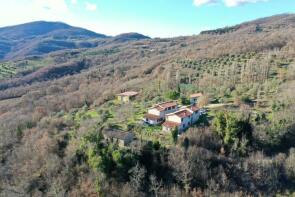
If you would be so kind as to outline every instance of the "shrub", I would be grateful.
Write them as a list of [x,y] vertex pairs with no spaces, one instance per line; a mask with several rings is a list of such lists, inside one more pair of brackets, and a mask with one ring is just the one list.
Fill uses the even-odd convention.
[[173,143],[176,144],[177,143],[178,135],[178,130],[179,129],[175,128],[171,130],[171,135]]
[[166,93],[165,96],[165,97],[169,99],[176,100],[179,98],[180,94],[179,92],[175,91],[170,91]]
[[224,144],[230,148],[234,148],[234,151],[241,152],[238,150],[242,150],[243,153],[245,149],[239,149],[250,144],[252,140],[252,126],[249,121],[249,117],[248,119],[243,119],[238,117],[238,114],[236,114],[228,112],[219,112],[220,113],[217,113],[215,119],[214,117],[213,124],[214,128],[217,133],[222,139]]
[[181,99],[181,104],[184,105],[189,105],[190,104],[190,100],[185,97],[186,96],[181,96],[180,101]]
[[244,103],[251,103],[251,98],[250,100],[249,96],[245,95],[241,97],[241,101]]

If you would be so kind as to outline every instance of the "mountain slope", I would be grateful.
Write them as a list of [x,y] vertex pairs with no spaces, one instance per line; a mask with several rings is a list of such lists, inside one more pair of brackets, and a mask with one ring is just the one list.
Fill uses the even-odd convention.
[[[22,77],[33,72],[37,72],[41,67],[61,66],[74,58],[80,61],[79,57],[91,58],[95,64],[89,67],[95,66],[100,61],[106,62],[113,58],[110,64],[126,58],[121,52],[125,52],[133,59],[133,50],[138,51],[142,53],[135,62],[141,62],[143,57],[149,57],[152,59],[158,55],[170,61],[174,61],[176,57],[183,58],[183,55],[192,59],[217,58],[220,56],[225,56],[231,54],[246,54],[252,52],[257,52],[280,49],[287,50],[292,47],[295,41],[292,36],[295,30],[295,15],[279,15],[240,24],[238,30],[228,32],[218,29],[196,36],[183,37],[166,39],[150,39],[149,37],[135,33],[122,34],[114,37],[110,37],[99,39],[75,39],[74,41],[69,39],[54,39],[42,36],[40,37],[45,39],[34,39],[27,43],[19,44],[18,47],[14,47],[14,52],[5,57],[12,59],[18,57],[25,57],[29,55],[45,55],[35,60],[31,60],[32,57],[23,58],[25,60],[16,61],[9,66],[15,67],[13,74],[3,74],[4,81],[0,81],[0,89],[18,86],[35,81],[43,80],[43,78],[32,79],[39,74],[29,76],[31,80],[19,80],[18,77]],[[4,40],[3,45],[11,43],[6,40]],[[98,56],[103,56],[101,60],[95,60]],[[62,77],[58,73],[52,76]],[[223,29],[234,29],[232,26]],[[259,24],[260,31],[256,31]],[[8,47],[1,47],[6,51]],[[68,75],[64,71],[62,75]],[[146,62],[153,62],[153,60],[149,60]],[[68,74],[73,74],[70,70]],[[52,54],[53,51],[59,52]],[[5,79],[11,79],[6,82]]]
[[8,39],[11,40],[17,41],[22,40],[33,39],[36,37],[48,36],[57,37],[61,37],[66,36],[72,38],[79,38],[83,37],[88,38],[105,38],[106,36],[102,34],[98,34],[91,31],[87,30],[81,28],[73,27],[64,23],[58,22],[57,22],[36,21],[36,22],[27,23],[19,25],[0,28],[0,37],[3,37]]
[[201,34],[222,35],[222,34],[235,32],[240,33],[251,33],[268,32],[276,30],[282,30],[295,27],[295,18],[294,14],[280,14],[282,15],[277,15],[269,17],[267,17],[243,23],[233,26],[222,28],[212,30],[202,31]]
[[50,52],[67,49],[90,48],[102,45],[129,41],[144,39],[149,39],[149,37],[136,33],[123,34],[115,37],[111,37],[93,32],[82,28],[74,27],[64,23],[56,22],[37,21],[35,22],[27,23],[19,25],[0,28],[0,59],[5,59],[7,60],[17,58],[21,58],[34,55],[42,55]]
[[114,41],[123,42],[134,40],[149,39],[150,39],[150,37],[142,35],[143,34],[135,33],[126,33],[118,35],[113,38]]
[[30,55],[38,55],[46,53],[53,51],[71,48],[78,48],[76,45],[76,40],[81,40],[98,39],[107,38],[107,36],[100,34],[84,29],[70,26],[64,23],[57,22],[53,22],[37,21],[38,22],[33,22],[19,25],[0,28],[0,59],[4,58],[8,59]]

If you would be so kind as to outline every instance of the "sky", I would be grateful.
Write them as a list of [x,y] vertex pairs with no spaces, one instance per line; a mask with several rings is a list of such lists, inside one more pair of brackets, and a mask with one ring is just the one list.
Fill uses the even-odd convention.
[[295,0],[0,0],[0,27],[14,25],[34,21],[44,20],[49,21],[59,21],[67,23],[71,25],[86,28],[90,30],[108,35],[117,35],[121,33],[136,32],[144,34],[153,37],[171,37],[192,35],[196,35],[201,31],[233,25],[258,18],[284,13],[295,13]]

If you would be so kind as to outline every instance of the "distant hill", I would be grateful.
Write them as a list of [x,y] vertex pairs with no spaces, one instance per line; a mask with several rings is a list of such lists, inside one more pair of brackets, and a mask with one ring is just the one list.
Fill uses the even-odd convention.
[[73,39],[76,38],[103,38],[108,37],[102,34],[98,34],[94,32],[85,29],[74,27],[73,27],[64,23],[58,22],[54,22],[39,21],[35,22],[27,23],[21,25],[11,26],[0,28],[0,37],[3,37],[11,40],[18,41],[24,40],[27,39],[34,39],[37,37],[47,37],[51,36],[55,38],[65,38],[65,37]]
[[[135,40],[150,38],[137,33],[123,34],[113,38],[105,35],[96,33],[82,28],[74,27],[64,23],[58,22],[54,22],[38,21],[36,22],[26,23],[21,25],[11,26],[0,28],[0,59],[10,59],[34,55],[40,55],[55,51],[67,49],[88,48],[95,47],[101,44],[106,43],[110,44],[110,41],[123,42]],[[100,42],[100,40],[105,40],[107,41]]]
[[206,34],[215,35],[222,35],[222,34],[235,32],[240,33],[253,33],[266,32],[287,28],[294,28],[295,26],[295,16],[292,14],[283,14],[279,15],[268,17],[263,18],[233,26],[229,27],[219,28],[218,29],[202,31],[200,34],[202,35]]
[[116,36],[113,38],[115,42],[116,41],[123,42],[133,40],[149,39],[150,39],[150,37],[137,33],[124,33],[126,34],[121,34]]
[[[197,36],[165,39],[152,39],[144,35],[137,33],[128,33],[122,34],[112,37],[57,22],[43,22],[43,21],[8,27],[0,28],[0,60],[6,61],[9,60],[15,62],[0,66],[0,80],[11,79],[8,81],[1,81],[0,86],[0,90],[25,84],[30,84],[37,81],[49,80],[62,77],[69,74],[78,73],[83,69],[99,64],[108,62],[112,65],[119,61],[126,59],[133,59],[134,62],[138,62],[132,51],[146,51],[146,57],[157,58],[158,54],[172,61],[175,55],[179,55],[180,52],[190,54],[186,56],[195,59],[203,59],[214,58],[231,54],[246,54],[250,52],[258,52],[286,48],[290,48],[293,42],[292,36],[295,29],[295,15],[285,14],[255,20],[230,27],[206,31]],[[94,62],[83,66],[77,66],[71,62],[74,58],[78,63],[82,58],[89,57]],[[47,77],[43,72],[51,73],[51,77]],[[55,69],[58,67],[66,67],[66,69]],[[94,59],[103,55],[102,59]],[[73,66],[68,66],[69,61]],[[144,73],[150,73],[149,69]],[[195,49],[195,53],[190,51]],[[18,77],[22,77],[21,81]],[[143,54],[139,56],[142,58]]]
[[[63,23],[55,22],[34,22],[10,27],[0,28],[0,60],[2,59],[3,65],[0,64],[0,90],[6,89],[36,82],[45,81],[79,73],[83,70],[103,64],[114,65],[120,62],[121,71],[116,71],[123,75],[125,72],[126,61],[134,61],[129,65],[137,65],[141,58],[152,58],[150,59],[165,58],[160,61],[175,61],[175,57],[184,58],[179,54],[186,54],[184,57],[197,60],[202,59],[213,61],[217,58],[227,57],[226,60],[219,60],[211,65],[218,65],[222,62],[229,62],[229,56],[238,54],[247,57],[252,53],[258,53],[263,51],[282,50],[288,50],[293,48],[294,38],[290,35],[294,35],[295,27],[295,15],[285,14],[255,20],[230,27],[206,31],[197,36],[191,36],[165,39],[161,38],[152,39],[147,36],[137,33],[127,33],[118,35],[113,37],[95,33],[81,28],[73,27]],[[151,68],[144,70],[144,75],[152,72],[156,65],[151,65]],[[196,65],[211,66],[204,62],[196,62]],[[84,65],[76,64],[76,62],[88,62]],[[156,60],[149,60],[145,62],[156,62]],[[140,55],[135,53],[140,51]]]

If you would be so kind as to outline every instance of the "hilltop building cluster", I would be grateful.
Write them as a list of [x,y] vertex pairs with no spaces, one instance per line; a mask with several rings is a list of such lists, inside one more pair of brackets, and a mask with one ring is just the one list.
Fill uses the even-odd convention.
[[[204,95],[201,93],[196,93],[191,95],[190,96],[190,105],[186,106],[182,106],[177,103],[177,101],[169,101],[156,104],[152,107],[148,109],[146,114],[144,115],[143,120],[146,124],[151,125],[161,125],[163,131],[168,132],[177,129],[179,134],[180,134],[186,130],[197,122],[202,112],[197,106],[199,98]],[[118,141],[120,146],[124,146],[128,144],[132,141],[134,137],[131,132],[126,132],[117,130],[115,131],[110,131],[105,133],[105,138]],[[128,103],[135,99],[139,92],[132,91],[128,91],[118,94],[117,95],[117,100],[122,103]]]

